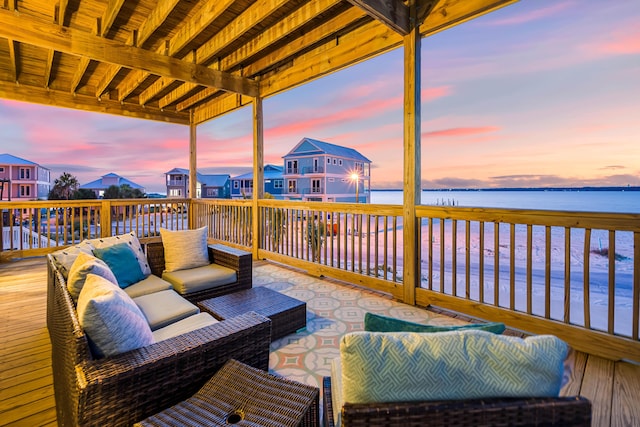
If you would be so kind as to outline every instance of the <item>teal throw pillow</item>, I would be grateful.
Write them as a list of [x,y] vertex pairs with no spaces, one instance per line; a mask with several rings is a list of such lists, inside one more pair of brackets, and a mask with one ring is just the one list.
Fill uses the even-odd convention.
[[103,260],[110,268],[117,280],[119,287],[123,289],[146,278],[133,252],[127,243],[121,243],[104,248],[94,249],[94,253],[96,257]]
[[502,323],[493,323],[471,324],[451,326],[428,325],[416,323],[371,313],[366,313],[364,320],[364,330],[370,332],[405,332],[428,333],[452,331],[469,329],[482,330],[498,334],[502,334],[506,326]]

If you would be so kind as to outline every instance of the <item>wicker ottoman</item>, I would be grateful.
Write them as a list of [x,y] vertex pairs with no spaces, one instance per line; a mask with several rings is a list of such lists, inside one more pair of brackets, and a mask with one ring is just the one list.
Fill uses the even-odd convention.
[[209,313],[218,319],[222,320],[252,311],[271,319],[271,336],[273,341],[296,331],[306,326],[306,303],[265,287],[253,287],[253,288],[201,301],[198,305],[201,310]]
[[298,426],[319,426],[319,392],[318,388],[275,376],[263,371],[241,363],[235,360],[230,360],[192,397],[136,424],[136,426],[227,426],[231,425],[275,427]]

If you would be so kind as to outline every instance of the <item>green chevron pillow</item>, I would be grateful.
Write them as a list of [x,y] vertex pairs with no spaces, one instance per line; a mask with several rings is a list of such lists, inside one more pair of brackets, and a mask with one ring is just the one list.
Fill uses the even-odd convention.
[[453,400],[498,397],[547,397],[558,396],[563,376],[563,363],[568,350],[567,345],[557,337],[549,335],[528,337],[524,339],[471,329],[458,331],[425,334],[402,332],[394,333],[360,332],[349,333],[342,338],[340,346],[342,370],[342,394],[345,402],[356,403],[442,400]]
[[506,326],[502,323],[494,323],[472,324],[450,326],[428,325],[416,323],[367,312],[364,319],[364,330],[371,332],[411,332],[426,333],[441,332],[470,329],[483,330],[497,334],[502,334]]

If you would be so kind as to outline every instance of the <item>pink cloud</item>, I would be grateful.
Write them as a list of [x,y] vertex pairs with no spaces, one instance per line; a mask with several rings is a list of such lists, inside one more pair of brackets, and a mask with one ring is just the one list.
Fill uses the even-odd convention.
[[591,44],[586,46],[587,49],[603,54],[618,55],[631,55],[640,54],[640,31],[635,24],[632,28],[628,28],[614,32],[602,40],[598,40]]
[[502,19],[498,19],[489,21],[484,25],[495,26],[502,26],[521,25],[521,24],[546,18],[556,15],[567,9],[575,6],[574,1],[567,1],[554,4],[553,5],[536,10],[521,13],[515,16]]
[[425,132],[421,133],[423,138],[436,137],[453,137],[475,135],[486,133],[493,132],[500,130],[500,128],[493,126],[486,126],[482,127],[462,127],[454,128]]

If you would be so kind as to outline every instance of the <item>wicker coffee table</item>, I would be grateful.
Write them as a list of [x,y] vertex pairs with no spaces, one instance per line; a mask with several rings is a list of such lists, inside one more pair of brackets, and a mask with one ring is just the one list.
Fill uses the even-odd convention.
[[274,427],[319,426],[319,389],[314,387],[276,376],[234,360],[229,360],[194,396],[146,419],[135,425],[143,427],[160,426],[223,426],[236,425]]
[[198,305],[202,311],[208,312],[216,318],[222,320],[252,311],[271,319],[271,336],[273,341],[296,331],[306,326],[306,303],[265,287],[253,287],[253,288],[201,301]]

